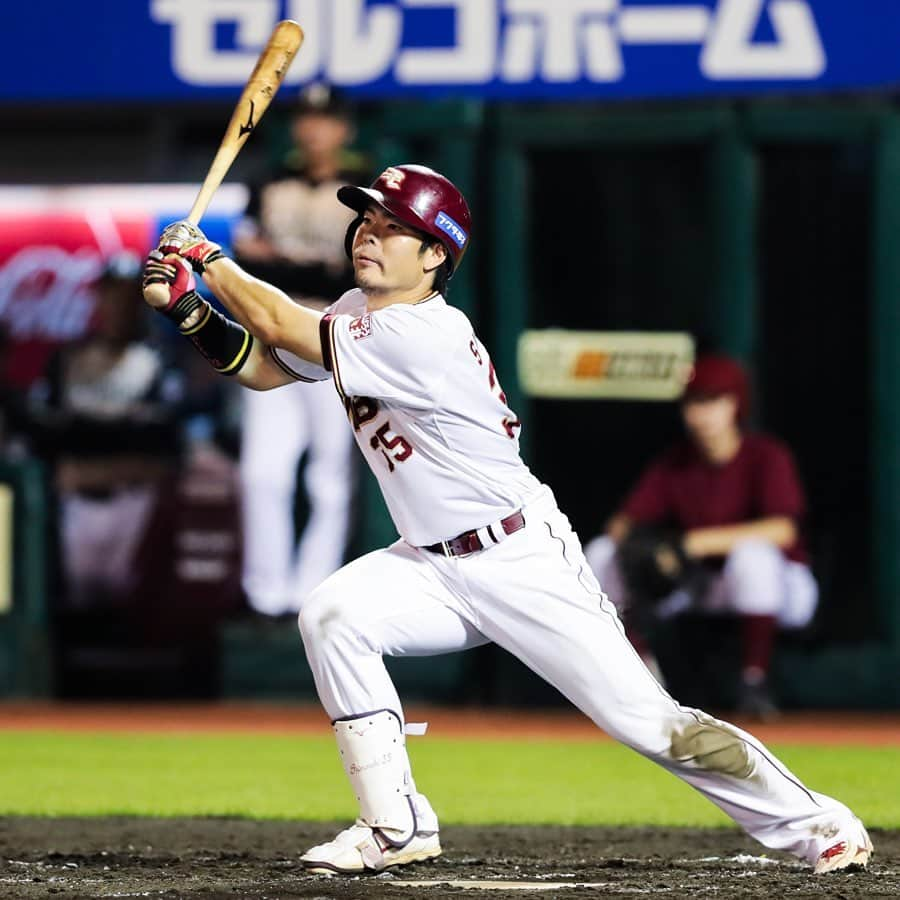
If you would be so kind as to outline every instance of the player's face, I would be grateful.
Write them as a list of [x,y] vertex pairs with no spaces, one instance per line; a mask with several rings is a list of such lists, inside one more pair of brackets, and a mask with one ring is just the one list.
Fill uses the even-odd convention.
[[319,113],[308,113],[295,120],[292,127],[292,135],[295,143],[314,161],[333,156],[347,143],[350,137],[350,124],[341,118]]
[[692,399],[682,403],[682,415],[689,434],[700,444],[707,445],[722,437],[730,434],[737,426],[737,398],[731,393],[713,397]]
[[353,248],[353,263],[357,286],[370,297],[403,296],[427,291],[433,279],[433,273],[445,259],[446,252],[441,245],[423,247],[422,234],[373,205],[366,210],[354,237]]

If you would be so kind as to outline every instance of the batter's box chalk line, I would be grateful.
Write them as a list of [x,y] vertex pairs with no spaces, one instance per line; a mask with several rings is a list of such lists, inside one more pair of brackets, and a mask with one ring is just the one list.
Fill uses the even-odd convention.
[[[668,887],[661,887],[637,889],[612,882],[547,881],[469,880],[462,879],[454,880],[439,879],[410,881],[397,879],[392,881],[392,885],[410,888],[426,888],[447,887],[466,890],[540,892],[566,890],[603,889],[615,894],[661,894],[670,891]],[[717,863],[728,862],[750,867],[762,868],[783,865],[782,861],[762,856],[756,856],[748,854],[739,854],[729,857],[712,856],[700,858],[675,860],[676,863]],[[561,872],[535,877],[546,879],[550,877],[567,877],[568,873]],[[745,875],[753,875],[757,872],[749,871]]]
[[626,889],[612,882],[534,882],[512,881],[458,880],[435,879],[411,881],[399,880],[393,882],[392,886],[415,888],[425,888],[448,887],[466,890],[495,891],[493,890],[544,892],[548,891],[594,889],[600,888],[615,893],[664,893],[670,889]]

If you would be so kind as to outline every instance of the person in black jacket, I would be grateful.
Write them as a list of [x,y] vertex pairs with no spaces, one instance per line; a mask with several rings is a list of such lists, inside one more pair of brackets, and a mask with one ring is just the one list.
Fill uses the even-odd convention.
[[[268,616],[295,615],[307,594],[342,564],[349,530],[353,489],[352,433],[335,392],[320,384],[297,383],[283,390],[266,392],[243,391],[241,466],[244,549],[243,586],[249,606]],[[362,159],[347,148],[355,132],[347,106],[324,86],[308,88],[291,116],[290,129],[293,145],[282,164],[261,184],[253,187],[244,219],[235,227],[234,257],[253,275],[276,284],[297,302],[320,309],[354,285],[352,271],[344,251],[344,236],[354,213],[337,201],[336,192],[341,185],[365,183],[367,176]],[[303,481],[310,514],[298,539],[295,530],[295,501],[298,464],[305,453],[307,457]]]
[[95,324],[87,338],[63,348],[51,360],[44,380],[32,394],[30,429],[35,451],[51,465],[59,504],[59,531],[62,575],[68,606],[80,608],[106,603],[124,603],[140,574],[135,560],[162,486],[175,473],[180,455],[179,404],[184,386],[178,373],[167,366],[162,351],[146,337],[144,311],[139,303],[141,259],[125,251],[110,258],[96,286],[97,300]]

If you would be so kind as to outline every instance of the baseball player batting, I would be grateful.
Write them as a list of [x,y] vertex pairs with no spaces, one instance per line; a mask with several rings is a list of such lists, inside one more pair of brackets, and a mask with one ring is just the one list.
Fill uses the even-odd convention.
[[[297,305],[275,287],[249,276],[191,224],[169,225],[145,267],[146,299],[171,319],[218,371],[264,391],[296,381],[331,379],[346,408],[360,450],[378,480],[401,539],[345,566],[312,591],[299,614],[300,631],[321,701],[330,718],[347,777],[360,806],[355,824],[301,857],[312,872],[358,874],[439,856],[439,819],[411,775],[402,706],[382,656],[424,656],[459,651],[493,641],[536,671],[608,733],[695,787],[765,846],[793,853],[820,873],[866,866],[873,848],[863,825],[843,803],[810,790],[752,735],[695,709],[680,706],[655,680],[630,645],[615,611],[587,565],[578,539],[549,488],[536,479],[518,455],[519,420],[508,404],[489,355],[464,314],[446,303],[446,284],[462,260],[473,230],[467,201],[450,181],[422,165],[389,167],[369,188],[342,186],[337,196],[357,214],[345,237],[358,285],[321,314]],[[194,273],[200,274],[234,319],[216,312],[195,293]],[[160,303],[158,285],[164,285],[169,299]]]

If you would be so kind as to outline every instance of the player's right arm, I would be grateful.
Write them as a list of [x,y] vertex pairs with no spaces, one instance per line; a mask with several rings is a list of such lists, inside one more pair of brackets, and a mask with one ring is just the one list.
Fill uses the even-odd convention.
[[662,469],[662,460],[653,463],[644,471],[620,508],[611,516],[606,525],[605,532],[615,543],[620,544],[627,538],[636,524],[658,523],[664,521],[669,515],[669,506]]

